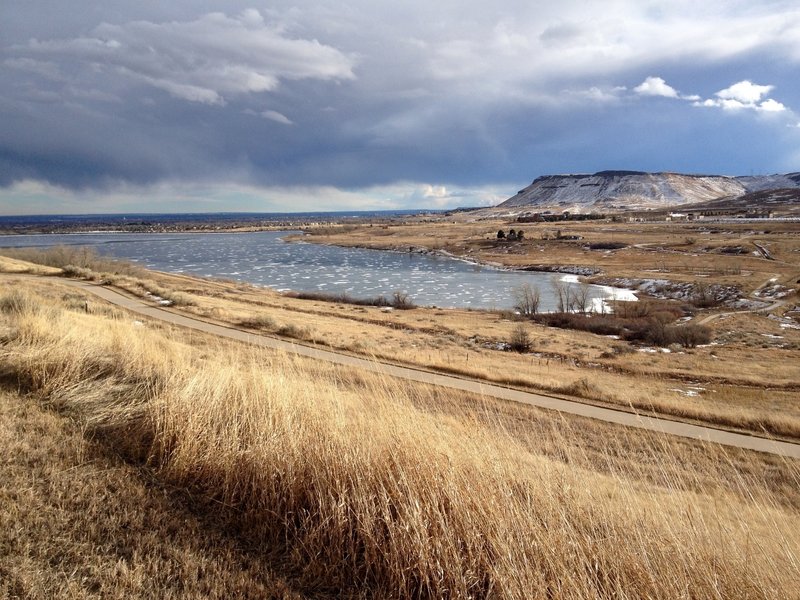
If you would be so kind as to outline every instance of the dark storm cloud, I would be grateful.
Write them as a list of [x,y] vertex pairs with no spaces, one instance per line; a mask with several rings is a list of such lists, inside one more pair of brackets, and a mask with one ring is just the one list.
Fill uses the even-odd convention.
[[[296,186],[333,186],[346,191],[384,186],[400,202],[428,200],[461,202],[457,185],[473,192],[482,186],[519,185],[542,173],[619,168],[685,169],[696,171],[751,169],[786,170],[799,158],[796,108],[800,106],[800,91],[793,75],[800,60],[800,11],[790,2],[684,2],[616,0],[594,5],[569,0],[559,3],[450,1],[383,4],[358,0],[301,4],[277,1],[258,11],[251,2],[107,2],[101,3],[7,0],[0,11],[0,187],[28,180],[83,190],[188,182],[224,186],[233,182],[266,190]],[[722,143],[737,134],[750,136],[744,150]],[[752,161],[743,155],[748,147],[770,148]]]

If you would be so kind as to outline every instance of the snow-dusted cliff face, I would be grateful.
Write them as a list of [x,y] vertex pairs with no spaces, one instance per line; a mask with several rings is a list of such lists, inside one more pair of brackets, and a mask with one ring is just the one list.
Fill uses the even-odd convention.
[[794,173],[758,176],[749,176],[737,177],[737,180],[746,187],[748,192],[755,192],[764,190],[775,189],[800,188],[800,172]]
[[543,207],[558,207],[563,210],[583,212],[623,209],[663,208],[675,205],[708,201],[723,197],[735,197],[751,191],[781,187],[800,187],[800,174],[778,175],[758,177],[735,177],[679,174],[675,173],[649,173],[630,171],[605,171],[594,174],[568,175],[555,175],[539,177],[514,196],[496,207],[515,212]]

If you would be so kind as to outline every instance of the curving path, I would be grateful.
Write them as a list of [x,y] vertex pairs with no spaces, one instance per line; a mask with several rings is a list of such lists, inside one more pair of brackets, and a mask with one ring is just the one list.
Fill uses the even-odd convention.
[[[775,310],[786,304],[786,301],[778,299],[773,299],[773,303],[765,307],[754,309],[748,309],[709,314],[697,322],[700,325],[704,325],[720,317],[739,314],[754,313],[767,313]],[[755,295],[756,293],[770,284],[778,281],[778,276],[776,274],[758,287],[749,297],[750,299],[763,302],[765,300]]]
[[79,280],[59,279],[59,283],[82,290],[139,315],[187,328],[255,345],[292,353],[345,366],[354,367],[389,376],[531,405],[538,407],[631,427],[729,446],[800,459],[800,444],[774,440],[671,420],[602,407],[515,389],[468,378],[441,374],[419,369],[395,365],[314,347],[211,323],[150,304],[101,285]]

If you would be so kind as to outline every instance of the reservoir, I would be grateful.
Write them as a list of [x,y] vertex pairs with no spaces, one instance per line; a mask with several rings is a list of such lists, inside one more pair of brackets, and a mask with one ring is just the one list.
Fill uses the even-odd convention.
[[[576,286],[575,277],[558,274],[507,270],[475,264],[444,256],[328,246],[303,242],[286,242],[282,239],[293,231],[243,233],[168,233],[160,234],[112,233],[25,235],[0,236],[0,247],[45,247],[62,245],[94,247],[100,254],[133,261],[151,269],[174,273],[239,280],[283,291],[313,291],[348,294],[354,297],[390,296],[396,291],[406,292],[417,305],[482,309],[511,309],[514,304],[514,291],[526,283],[539,288],[541,295],[540,311],[549,311],[558,308],[553,283],[560,280]],[[595,307],[612,298],[636,300],[630,292],[602,286],[590,286],[589,293]]]

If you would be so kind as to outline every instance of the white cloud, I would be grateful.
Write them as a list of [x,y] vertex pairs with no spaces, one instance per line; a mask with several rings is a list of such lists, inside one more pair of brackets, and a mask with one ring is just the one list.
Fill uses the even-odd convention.
[[757,85],[746,79],[715,93],[716,98],[693,102],[694,106],[714,108],[719,108],[729,111],[751,110],[766,113],[778,113],[790,110],[784,104],[771,98],[764,98],[776,87],[772,85]]
[[267,119],[286,125],[293,125],[293,122],[287,117],[281,113],[273,110],[267,110],[260,113],[261,116]]
[[593,86],[588,89],[576,91],[568,91],[565,93],[595,102],[602,103],[617,102],[620,98],[621,94],[628,89],[624,86],[607,87]]
[[697,102],[701,100],[701,96],[695,94],[685,95],[680,93],[666,82],[663,78],[659,77],[649,76],[638,86],[633,89],[635,93],[641,96],[653,96],[677,99],[693,102]]
[[[467,84],[485,80],[487,89],[501,81],[507,85],[546,77],[605,75],[661,64],[702,64],[742,58],[751,53],[762,52],[790,61],[800,61],[800,9],[788,3],[781,6],[763,3],[725,2],[637,2],[621,0],[593,3],[565,0],[554,5],[543,3],[515,3],[512,19],[503,16],[503,9],[467,1],[449,27],[428,28],[423,24],[415,35],[428,41],[432,52],[428,58],[428,66],[434,78]],[[676,98],[677,91],[655,78],[641,92]],[[447,8],[420,8],[421,20],[439,24]],[[442,3],[452,11],[453,7],[448,1]]]
[[645,79],[645,81],[638,86],[634,88],[634,92],[640,95],[649,96],[658,96],[672,98],[679,98],[679,92],[667,84],[663,78],[650,76]]
[[[90,36],[68,39],[41,41],[33,40],[26,45],[13,48],[19,53],[77,61],[92,69],[102,69],[161,89],[176,97],[193,102],[222,105],[232,96],[270,91],[277,88],[281,80],[315,79],[324,80],[353,80],[353,59],[334,48],[312,39],[296,39],[287,37],[281,27],[267,25],[258,10],[249,9],[234,18],[221,13],[209,13],[195,20],[166,22],[134,21],[119,25],[104,23],[95,28]],[[12,65],[18,68],[25,66],[24,57]]]
[[718,97],[725,100],[734,100],[744,105],[754,105],[759,102],[762,98],[775,88],[771,85],[760,85],[754,84],[748,80],[743,80],[729,87],[719,91],[714,94]]
[[776,86],[755,84],[748,80],[743,80],[715,93],[715,97],[703,100],[701,96],[695,94],[689,95],[682,95],[674,88],[666,83],[663,78],[650,76],[641,84],[634,88],[634,92],[641,96],[654,96],[671,98],[691,102],[693,107],[718,108],[732,112],[750,110],[761,113],[771,113],[792,112],[784,104],[774,99],[766,97]]
[[772,99],[767,99],[759,104],[757,110],[767,112],[782,112],[787,110],[786,106],[780,102],[776,101]]

